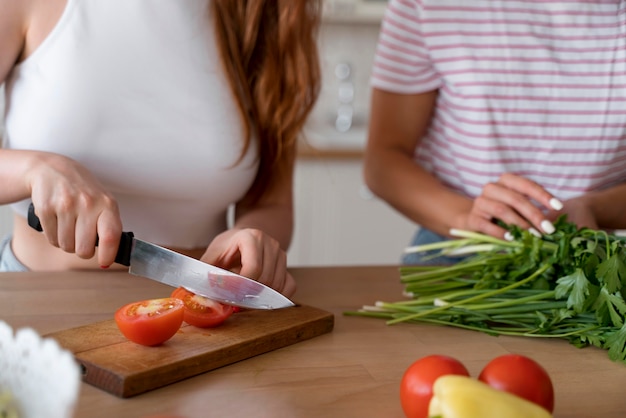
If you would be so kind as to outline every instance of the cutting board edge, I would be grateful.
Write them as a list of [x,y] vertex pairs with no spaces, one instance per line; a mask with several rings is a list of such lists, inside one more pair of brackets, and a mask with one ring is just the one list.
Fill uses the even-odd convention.
[[[86,357],[97,350],[113,350],[117,346],[131,343],[125,340],[90,349],[80,342],[74,349],[63,344],[69,342],[64,337],[73,333],[97,328],[99,324],[111,323],[109,320],[52,333],[47,336],[59,339],[62,346],[72,352],[83,371],[82,378],[84,382],[121,398],[131,397],[231,364],[331,332],[334,328],[335,319],[332,313],[305,305],[299,305],[309,317],[286,328],[280,328],[275,332],[266,334],[255,340],[245,340],[231,346],[224,347],[216,351],[202,353],[177,362],[134,373],[99,366]],[[186,363],[187,367],[180,367]]]
[[[222,357],[221,361],[214,361],[212,357],[219,356],[220,352],[234,351],[238,346],[232,346],[216,352],[200,354],[189,359],[194,360],[201,366],[194,371],[190,368],[181,368],[176,364],[155,369],[151,374],[144,372],[127,377],[122,390],[118,396],[124,398],[133,397],[195,376],[266,353],[317,337],[332,331],[334,327],[334,315],[330,314],[319,318],[314,321],[299,324],[290,330],[301,330],[292,337],[286,330],[264,336],[263,338],[254,342],[245,342],[240,345],[255,346],[250,350],[241,350],[241,356]],[[153,382],[157,379],[146,379],[147,375],[154,377],[155,373],[162,372],[167,379],[163,380],[161,384],[155,385],[146,384],[146,382]],[[172,374],[170,369],[178,369],[179,374]],[[260,344],[260,342],[272,342],[269,344]],[[293,338],[280,338],[285,336]],[[311,327],[314,323],[317,327]]]

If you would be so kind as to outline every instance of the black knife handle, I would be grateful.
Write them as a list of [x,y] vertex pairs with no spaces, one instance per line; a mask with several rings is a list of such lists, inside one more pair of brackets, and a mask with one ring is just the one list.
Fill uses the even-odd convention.
[[[122,232],[119,247],[116,255],[115,262],[126,266],[130,266],[130,257],[132,248],[132,244],[134,236],[133,232]],[[38,231],[41,232],[43,231],[39,218],[35,213],[35,209],[33,203],[30,203],[28,211],[28,222],[29,226]],[[96,237],[96,246],[98,246],[99,241],[99,237]]]

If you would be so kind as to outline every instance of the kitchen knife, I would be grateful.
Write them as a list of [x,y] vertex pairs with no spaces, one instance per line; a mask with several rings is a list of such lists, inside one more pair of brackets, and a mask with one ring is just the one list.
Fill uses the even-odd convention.
[[[277,291],[259,282],[232,272],[206,263],[134,237],[133,232],[123,232],[115,262],[129,267],[129,273],[148,278],[175,287],[183,287],[196,294],[227,304],[250,309],[275,309],[296,306],[293,302]],[[31,227],[39,231],[43,230],[40,222],[31,203],[28,213],[28,222]]]

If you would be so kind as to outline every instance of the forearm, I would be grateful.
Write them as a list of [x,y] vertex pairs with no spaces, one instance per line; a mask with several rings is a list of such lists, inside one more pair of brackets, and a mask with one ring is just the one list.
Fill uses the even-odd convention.
[[412,95],[396,94],[374,89],[372,93],[372,108],[369,129],[369,133],[364,162],[364,174],[366,183],[372,192],[415,223],[446,236],[451,228],[464,228],[467,215],[471,209],[472,202],[468,199],[448,188],[414,161],[415,150],[426,133],[431,121],[433,111],[438,93],[434,91]]
[[455,192],[444,185],[430,173],[416,163],[404,151],[389,149],[384,149],[369,153],[365,166],[365,177],[367,185],[375,194],[412,221],[442,235],[448,235],[451,228],[464,228],[464,219],[471,209],[471,200]]
[[28,198],[31,192],[28,180],[28,173],[33,165],[38,153],[30,151],[0,149],[0,181],[3,185],[0,189],[0,204],[8,204]]

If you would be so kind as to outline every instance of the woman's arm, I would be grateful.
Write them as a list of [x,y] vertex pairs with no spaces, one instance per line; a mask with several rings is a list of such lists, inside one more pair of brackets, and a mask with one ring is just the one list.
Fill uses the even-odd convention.
[[553,219],[557,217],[560,213],[566,213],[569,220],[575,223],[580,227],[586,227],[594,229],[604,229],[611,230],[626,229],[626,183],[624,183],[604,190],[594,191],[572,199],[565,201],[562,212],[552,212],[549,216]]
[[257,201],[249,194],[236,204],[234,229],[252,228],[260,229],[278,241],[283,251],[287,251],[292,239],[294,219],[293,210],[293,177],[295,158],[295,149],[284,156],[288,160],[283,168],[273,173],[274,178],[268,188]]
[[[100,249],[97,256],[100,265],[107,266],[113,263],[119,242],[121,223],[116,203],[86,169],[70,159],[59,155],[35,151],[0,149],[0,204],[6,204],[32,197],[47,238],[50,243],[68,252],[73,252],[83,258],[91,258],[95,251],[96,233],[100,238]],[[65,1],[0,0],[0,84],[4,82],[15,65],[28,57],[48,35],[58,20],[65,6]]]
[[[28,1],[12,0],[0,0],[0,50],[0,85],[4,83],[14,66],[23,59],[26,48],[26,35],[28,31]],[[0,181],[3,185],[0,189],[0,204],[7,204],[30,197],[30,190],[25,179],[25,174],[32,163],[32,153],[22,151],[2,150],[2,141],[0,141]]]
[[533,200],[550,209],[560,209],[561,204],[540,185],[528,179],[509,173],[503,173],[496,181],[484,185],[481,194],[474,199],[467,198],[448,188],[416,162],[414,157],[416,148],[429,127],[438,94],[434,91],[421,94],[402,95],[373,89],[368,143],[365,158],[365,179],[368,186],[373,192],[411,220],[441,235],[449,235],[450,229],[464,229],[485,233],[500,238],[505,237],[506,230],[495,224],[495,219],[527,229],[533,228],[539,232],[552,233],[553,227],[541,209],[534,204]]
[[236,204],[234,226],[214,239],[201,259],[206,262],[237,271],[244,276],[252,278],[273,288],[288,296],[292,295],[296,288],[295,281],[287,270],[287,261],[286,252],[291,241],[293,230],[293,169],[296,151],[285,157],[289,160],[284,169],[273,173],[277,177],[259,199],[254,199],[251,192]]
[[437,95],[436,91],[419,94],[402,95],[373,89],[369,130],[369,135],[365,153],[364,170],[365,181],[371,191],[414,222],[442,235],[448,235],[450,228],[458,228],[463,224],[462,217],[470,211],[472,201],[450,190],[432,175],[414,161],[415,150],[427,130],[431,120]]

